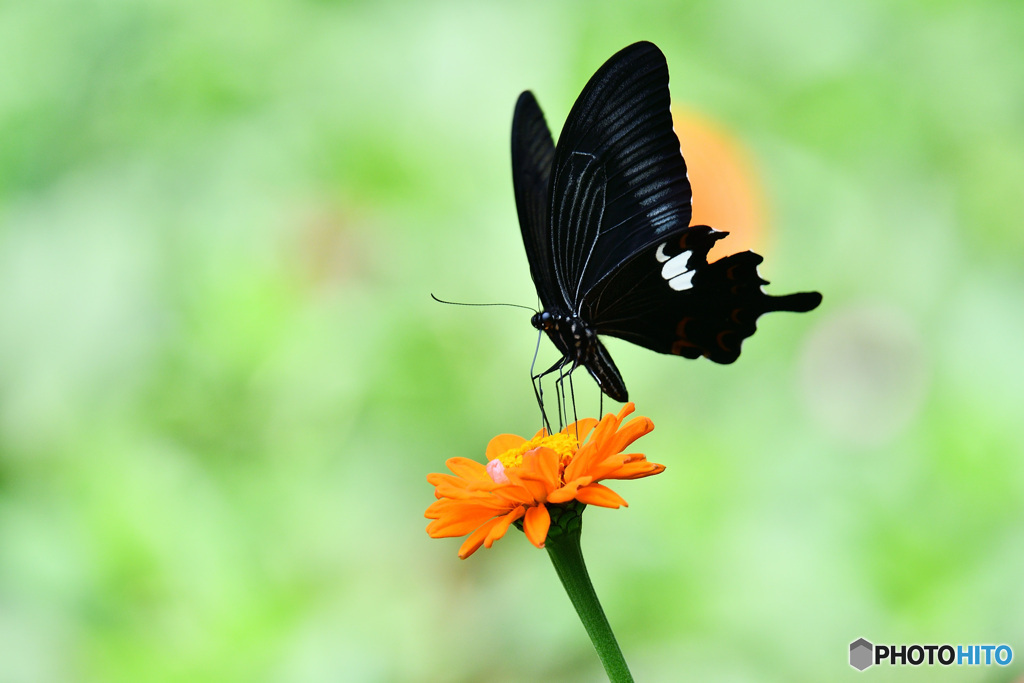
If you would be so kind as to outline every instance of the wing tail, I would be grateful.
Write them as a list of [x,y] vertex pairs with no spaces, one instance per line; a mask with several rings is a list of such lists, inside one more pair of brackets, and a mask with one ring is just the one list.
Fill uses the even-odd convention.
[[766,295],[766,307],[765,312],[784,311],[800,313],[808,312],[815,309],[822,302],[822,295],[818,292],[802,292],[781,296],[776,296]]

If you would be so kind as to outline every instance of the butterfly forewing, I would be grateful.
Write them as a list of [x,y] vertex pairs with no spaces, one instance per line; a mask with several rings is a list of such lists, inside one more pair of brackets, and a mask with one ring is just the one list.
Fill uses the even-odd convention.
[[527,90],[520,95],[515,108],[512,130],[512,164],[514,189],[520,226],[533,280],[542,303],[546,309],[564,310],[564,303],[555,279],[552,255],[548,213],[550,200],[550,180],[555,150],[554,144],[543,115],[532,93]]
[[[691,215],[691,194],[679,143],[672,128],[667,66],[662,52],[651,43],[642,42],[627,47],[608,60],[589,81],[570,112],[556,146],[551,196],[553,207],[575,186],[594,182],[590,176],[601,173],[605,180],[605,203],[600,222],[579,222],[583,214],[570,212],[550,213],[556,278],[570,308],[576,312],[588,290],[611,269],[667,232],[688,226]],[[577,163],[580,155],[590,155],[594,161],[585,165]]]

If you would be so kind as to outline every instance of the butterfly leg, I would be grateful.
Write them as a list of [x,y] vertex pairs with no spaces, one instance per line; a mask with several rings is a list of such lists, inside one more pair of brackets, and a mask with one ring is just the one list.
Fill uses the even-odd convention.
[[556,397],[559,431],[566,425],[566,416],[564,382],[565,373],[560,372],[555,382]]
[[[557,371],[561,371],[567,360],[563,357],[558,360],[548,369],[538,374],[534,374],[534,365],[531,363],[531,379],[542,417],[543,424],[548,433],[552,434],[551,424],[547,416],[543,399],[544,392],[543,391],[542,378]],[[536,363],[536,355],[533,362]]]
[[[571,378],[572,374],[580,365],[577,361],[573,361],[570,366],[568,358],[563,358],[562,365],[558,377],[555,382],[556,390],[556,396],[558,403],[559,425],[560,429],[567,425],[568,419],[568,403],[565,392],[565,381],[568,377],[570,388],[570,396],[573,404],[574,416],[576,412],[575,401]],[[568,369],[564,369],[566,365],[569,365]]]
[[[565,427],[568,423],[568,409],[571,402],[573,410],[574,422],[578,420],[572,376],[574,371],[579,367],[579,363],[573,363],[571,367],[560,374],[556,382],[558,387],[559,409],[560,407],[559,417],[560,427]],[[565,389],[566,382],[569,386],[569,395],[567,400]]]
[[[572,380],[572,375],[571,370],[568,376],[569,387],[571,400],[573,409],[574,423],[579,423],[578,422],[578,418],[575,399],[574,388]],[[578,430],[578,424],[577,425],[576,430],[576,434],[577,442],[579,437]]]
[[568,404],[566,400],[565,385],[565,378],[571,377],[571,373],[576,369],[577,365],[575,362],[570,363],[569,357],[562,360],[557,377],[555,381],[556,398],[558,417],[559,431],[567,425],[568,409]]
[[539,381],[540,377],[552,371],[555,366],[552,366],[546,373],[536,374],[535,369],[540,346],[540,342],[543,332],[539,330],[537,344],[535,348],[535,352],[530,367],[531,383],[533,387],[536,399],[541,412],[542,420],[542,425],[550,435],[551,432],[550,423],[547,418],[543,403],[543,391],[542,386]]
[[535,376],[531,375],[532,384],[541,414],[542,420],[542,425],[550,435],[551,432],[551,426],[544,409],[542,388],[540,388],[539,380],[539,376]]

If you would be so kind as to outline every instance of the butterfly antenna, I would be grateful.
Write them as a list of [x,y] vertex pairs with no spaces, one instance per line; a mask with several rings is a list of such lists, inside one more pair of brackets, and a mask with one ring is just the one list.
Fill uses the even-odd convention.
[[503,306],[520,308],[537,313],[538,311],[532,307],[509,303],[478,303],[456,302],[443,300],[430,293],[431,298],[440,303],[449,305],[472,306]]

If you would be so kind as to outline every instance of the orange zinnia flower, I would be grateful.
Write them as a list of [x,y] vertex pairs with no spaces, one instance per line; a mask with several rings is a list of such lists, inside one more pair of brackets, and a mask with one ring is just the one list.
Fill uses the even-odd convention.
[[602,419],[586,418],[570,425],[559,433],[550,435],[543,428],[530,440],[511,434],[498,435],[491,440],[486,451],[487,465],[459,456],[445,462],[453,475],[437,473],[427,475],[428,482],[435,486],[436,501],[427,508],[425,516],[433,521],[427,527],[428,534],[435,538],[470,535],[458,551],[464,560],[482,545],[489,547],[505,534],[511,524],[522,519],[522,528],[530,542],[539,548],[544,546],[551,520],[547,506],[573,502],[615,508],[628,505],[618,494],[598,482],[605,479],[635,479],[661,473],[665,466],[647,461],[645,455],[621,453],[631,444],[654,428],[650,419],[639,415],[623,425],[623,419],[634,411],[634,403],[626,403],[617,416],[609,413]]

